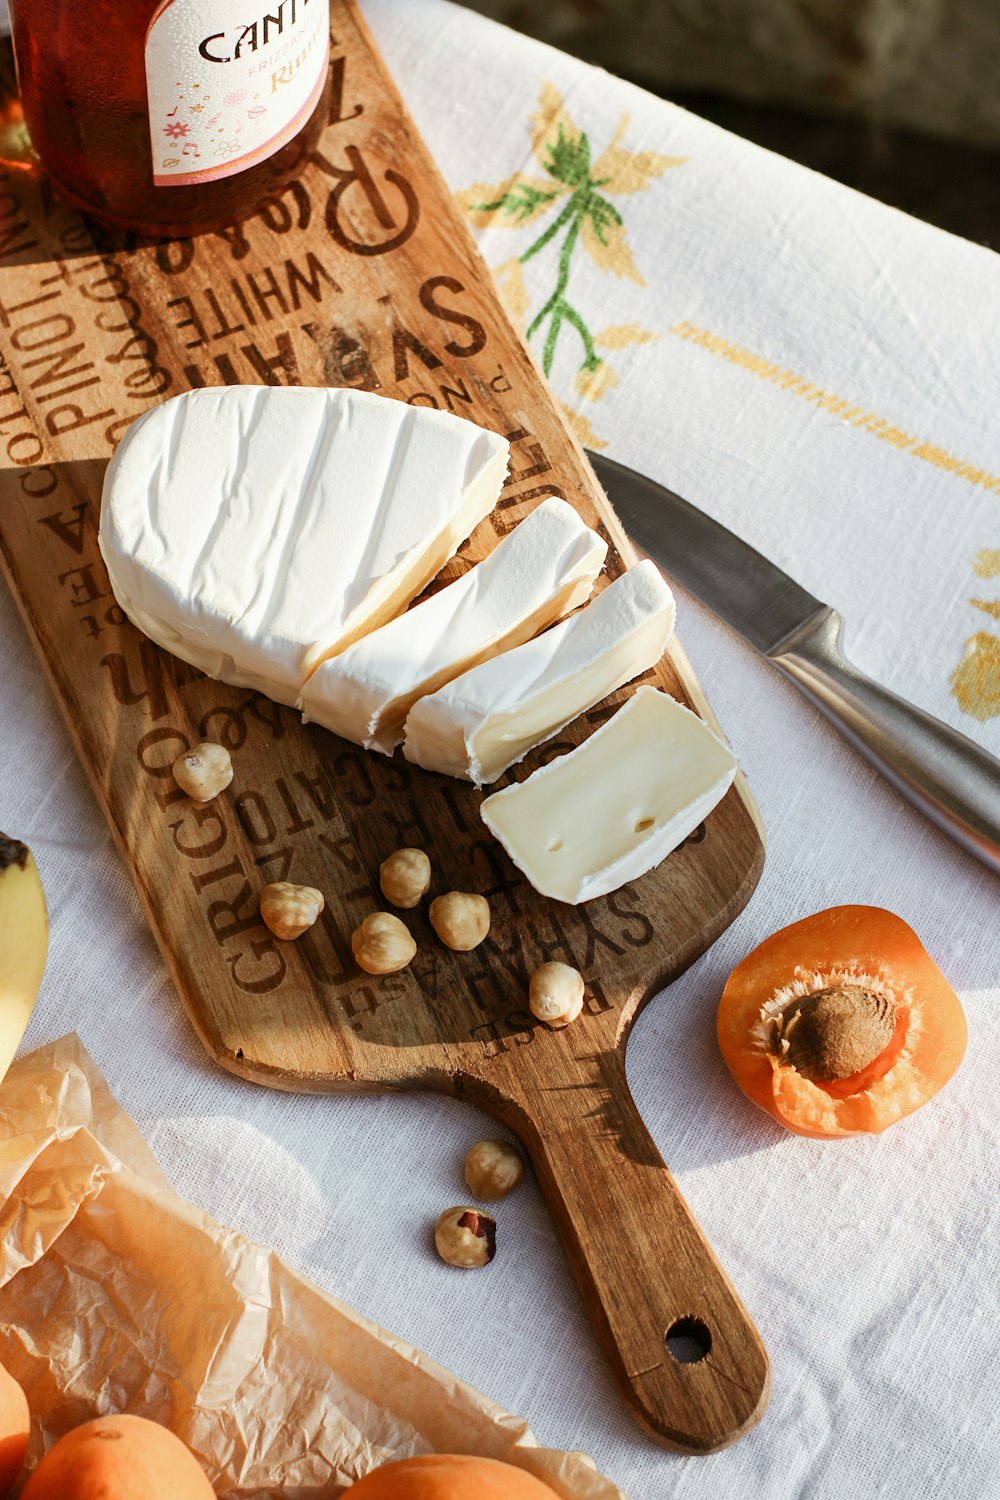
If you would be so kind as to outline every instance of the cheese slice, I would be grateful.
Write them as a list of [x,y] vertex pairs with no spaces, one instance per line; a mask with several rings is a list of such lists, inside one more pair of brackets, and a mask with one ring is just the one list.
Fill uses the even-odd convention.
[[417,765],[484,785],[492,782],[537,744],[553,736],[569,722],[658,661],[674,628],[675,598],[653,563],[647,559],[620,576],[579,612],[534,639],[477,666],[414,704],[405,723],[404,756]]
[[403,725],[414,702],[480,662],[523,641],[587,599],[608,549],[567,502],[553,498],[544,501],[479,564],[431,597],[322,665],[305,685],[299,705],[308,721],[315,721],[354,742],[390,755],[403,738]]
[[405,609],[492,508],[503,484],[509,449],[505,439],[458,417],[351,389],[224,387],[191,391],[152,409],[129,428],[106,472],[99,539],[116,599],[129,617],[156,642],[217,679],[258,689],[281,702],[294,704],[308,675],[325,659]]
[[602,727],[576,749],[546,765],[524,781],[489,796],[481,805],[481,817],[537,891],[554,899],[576,904],[607,894],[655,867],[697,827],[723,796],[735,778],[738,763],[727,745],[696,715],[664,693],[644,685]]

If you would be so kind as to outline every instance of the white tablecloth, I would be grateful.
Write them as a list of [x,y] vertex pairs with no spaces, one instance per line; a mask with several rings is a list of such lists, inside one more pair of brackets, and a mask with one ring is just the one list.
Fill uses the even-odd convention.
[[[731,1449],[704,1459],[665,1454],[632,1425],[598,1352],[546,1209],[532,1180],[500,1208],[499,1254],[488,1273],[460,1278],[434,1259],[427,1228],[440,1209],[463,1197],[459,1164],[469,1143],[495,1127],[459,1103],[431,1097],[299,1098],[244,1085],[210,1066],[183,1014],[10,601],[0,589],[0,826],[35,847],[53,918],[50,963],[24,1048],[77,1029],[182,1194],[280,1252],[303,1271],[529,1420],[543,1444],[588,1450],[634,1500],[761,1495],[770,1500],[997,1496],[1000,1459],[995,1383],[998,1318],[995,1080],[1000,1075],[998,882],[898,800],[791,689],[689,598],[679,598],[679,632],[759,800],[769,837],[766,873],[748,909],[703,959],[642,1015],[629,1048],[629,1081],[654,1137],[764,1336],[774,1365],[772,1404],[759,1428]],[[1000,375],[1000,263],[994,256],[884,209],[571,60],[434,0],[365,0],[363,8],[406,99],[449,181],[480,225],[482,249],[526,325],[536,317],[559,277],[558,238],[521,259],[561,210],[586,166],[617,215],[582,224],[564,291],[592,342],[564,320],[551,348],[552,383],[591,442],[664,480],[733,525],[846,614],[857,663],[1000,750],[997,578]],[[931,1106],[881,1137],[823,1144],[787,1136],[737,1093],[714,1044],[714,1008],[727,971],[771,930],[842,901],[887,906],[912,923],[963,999],[970,1021],[969,1055],[955,1080]],[[949,682],[969,639],[979,671]],[[541,359],[550,325],[542,322],[531,340]]]

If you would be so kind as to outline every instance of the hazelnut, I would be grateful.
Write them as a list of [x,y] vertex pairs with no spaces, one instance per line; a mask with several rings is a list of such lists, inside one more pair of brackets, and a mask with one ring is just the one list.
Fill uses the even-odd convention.
[[422,849],[406,847],[395,850],[380,866],[380,886],[383,894],[390,903],[401,908],[408,909],[416,907],[429,888],[431,877],[431,864],[427,855]]
[[324,897],[318,889],[288,882],[276,882],[267,885],[261,891],[259,901],[261,918],[272,933],[282,941],[290,941],[298,938],[314,924],[324,908]]
[[233,768],[230,754],[223,745],[206,741],[198,744],[192,749],[178,757],[172,768],[174,778],[178,785],[192,800],[201,803],[211,800],[229,786],[233,778]]
[[375,912],[369,914],[351,936],[352,951],[360,968],[371,974],[384,974],[400,970],[410,963],[416,952],[416,943],[404,923],[394,915],[384,912]]
[[471,1147],[465,1158],[464,1169],[465,1181],[473,1195],[483,1201],[493,1201],[506,1197],[517,1187],[523,1178],[524,1166],[519,1153],[507,1142],[500,1140],[481,1140]]
[[447,1264],[461,1268],[475,1268],[488,1264],[495,1256],[495,1220],[489,1215],[468,1206],[456,1206],[444,1212],[437,1221],[434,1238],[437,1251]]
[[436,898],[431,904],[429,911],[429,919],[437,935],[446,946],[457,951],[469,951],[483,941],[490,929],[490,909],[487,900],[482,895],[453,891]]
[[584,995],[584,980],[579,970],[560,962],[545,962],[532,973],[529,985],[529,1006],[533,1015],[552,1029],[560,1029],[568,1025],[581,1014]]

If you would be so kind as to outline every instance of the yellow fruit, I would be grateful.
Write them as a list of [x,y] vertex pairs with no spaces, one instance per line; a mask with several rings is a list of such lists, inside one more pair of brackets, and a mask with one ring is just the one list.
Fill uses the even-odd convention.
[[42,979],[48,949],[48,918],[43,890],[35,860],[25,844],[0,834],[0,1081],[5,1075],[27,1026]]

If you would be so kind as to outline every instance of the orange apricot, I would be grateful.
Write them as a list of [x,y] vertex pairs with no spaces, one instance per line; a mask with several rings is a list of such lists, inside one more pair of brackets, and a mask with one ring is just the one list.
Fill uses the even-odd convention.
[[732,971],[718,1007],[717,1032],[721,1052],[739,1087],[751,1100],[789,1130],[805,1136],[827,1139],[881,1131],[922,1106],[948,1082],[962,1061],[967,1041],[967,1026],[961,1003],[910,927],[894,914],[872,906],[845,906],[828,909],[786,927],[765,940]]
[[21,1470],[27,1446],[30,1424],[28,1403],[24,1392],[19,1383],[4,1367],[0,1365],[0,1498],[7,1494]]
[[541,1481],[519,1469],[498,1461],[462,1455],[435,1455],[408,1458],[382,1466],[355,1483],[348,1492],[350,1500],[552,1500],[553,1491]]
[[214,1491],[202,1469],[185,1445],[164,1426],[137,1416],[116,1415],[95,1419],[66,1433],[41,1459],[22,1493],[21,1500],[215,1500]]

